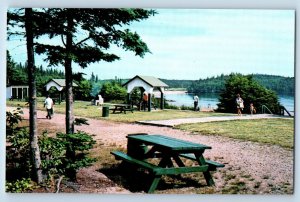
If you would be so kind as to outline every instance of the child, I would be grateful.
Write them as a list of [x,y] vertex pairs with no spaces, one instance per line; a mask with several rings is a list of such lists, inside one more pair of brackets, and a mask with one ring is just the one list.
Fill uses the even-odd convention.
[[250,111],[251,115],[255,114],[256,112],[256,110],[253,104],[254,103],[250,103]]

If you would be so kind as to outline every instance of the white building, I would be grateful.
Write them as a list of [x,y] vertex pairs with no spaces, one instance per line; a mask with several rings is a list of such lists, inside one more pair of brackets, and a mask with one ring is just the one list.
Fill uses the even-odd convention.
[[156,78],[152,76],[143,76],[137,75],[131,79],[124,84],[122,85],[125,87],[126,87],[128,95],[128,100],[130,100],[130,95],[135,88],[139,88],[141,92],[141,94],[146,93],[148,94],[148,111],[151,111],[151,106],[152,102],[151,101],[152,97],[151,95],[155,92],[153,91],[157,90],[160,92],[161,96],[161,104],[160,108],[163,109],[164,109],[164,89],[169,86],[163,82],[157,78]]
[[6,89],[6,99],[26,99],[28,96],[29,90],[29,86],[23,85],[10,85],[12,86],[7,86]]

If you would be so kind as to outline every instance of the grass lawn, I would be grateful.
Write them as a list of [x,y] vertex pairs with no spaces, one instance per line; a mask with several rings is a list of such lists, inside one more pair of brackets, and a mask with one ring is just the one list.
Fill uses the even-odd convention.
[[249,120],[223,121],[207,123],[195,124],[183,124],[175,127],[177,128],[206,135],[218,135],[233,138],[244,140],[257,142],[262,143],[273,144],[292,149],[294,146],[294,119],[271,119]]
[[[219,113],[209,112],[196,112],[188,110],[170,110],[168,109],[164,110],[160,110],[148,112],[140,111],[134,111],[134,113],[129,112],[125,113],[127,114],[121,113],[112,114],[110,111],[109,117],[102,117],[102,111],[101,107],[93,105],[89,102],[80,101],[76,101],[74,104],[74,115],[76,116],[97,119],[102,119],[115,121],[120,122],[133,122],[145,120],[159,120],[168,119],[185,118],[202,117],[219,116],[223,116],[234,115],[232,114]],[[54,113],[65,113],[65,102],[54,105]],[[19,101],[7,101],[7,106],[14,106],[27,107],[25,102]],[[43,106],[43,99],[38,97],[38,107],[37,105],[38,110],[46,110]]]
[[[293,148],[294,140],[294,119],[261,119],[259,120],[246,120],[226,121],[209,123],[187,124],[176,126],[176,128],[206,135],[217,135],[249,141],[279,145],[286,148]],[[110,113],[108,117],[102,117],[102,112],[101,107],[92,105],[90,102],[76,101],[74,104],[74,112],[75,116],[97,119],[102,119],[120,122],[132,122],[144,120],[155,120],[170,119],[183,118],[202,117],[235,115],[231,114],[208,112],[197,112],[186,110],[159,110],[150,112],[136,111],[133,113],[127,111],[127,114],[121,113],[114,114]],[[59,105],[58,104],[54,106],[54,113],[65,113],[65,104],[64,102]],[[7,106],[17,106],[26,107],[25,102],[15,101],[7,101]],[[38,110],[45,110],[43,106],[43,98],[38,98]]]

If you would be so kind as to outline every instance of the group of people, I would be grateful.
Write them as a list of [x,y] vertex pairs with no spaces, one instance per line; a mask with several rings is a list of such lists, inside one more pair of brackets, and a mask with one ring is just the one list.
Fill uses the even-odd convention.
[[[237,94],[236,101],[237,110],[237,114],[240,116],[242,116],[242,112],[244,108],[244,101],[241,97],[240,94]],[[250,111],[251,115],[256,113],[256,110],[253,104],[254,103],[250,103]]]
[[[48,95],[44,102],[44,107],[45,107],[47,111],[47,115],[46,117],[47,119],[51,119],[53,114],[53,107],[54,103],[50,96]],[[240,95],[241,94],[237,94],[236,101],[237,110],[237,114],[240,116],[242,116],[242,112],[244,108],[244,101]],[[148,97],[147,93],[143,93],[142,107],[144,111],[146,110],[148,102]],[[194,97],[194,111],[199,111],[199,98],[196,94]],[[254,103],[250,103],[250,111],[251,115],[256,113],[256,110],[253,104]]]
[[[237,94],[236,101],[237,110],[237,114],[240,116],[242,116],[242,112],[244,108],[244,101],[241,97],[240,94]],[[199,111],[199,107],[198,106],[199,102],[199,98],[196,94],[194,97],[194,111]],[[251,115],[256,113],[256,109],[253,104],[254,103],[250,103],[250,111]]]

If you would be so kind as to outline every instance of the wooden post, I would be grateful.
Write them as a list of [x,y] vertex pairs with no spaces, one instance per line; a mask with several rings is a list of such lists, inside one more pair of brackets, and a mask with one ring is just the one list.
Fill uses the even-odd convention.
[[130,101],[130,93],[127,93],[127,101],[126,99],[127,103],[127,104],[131,104]]
[[165,93],[161,92],[161,98],[160,107],[163,111],[164,107],[164,94]]
[[59,105],[62,101],[62,93],[63,92],[59,91]]
[[149,92],[148,97],[148,110],[150,113],[151,109],[151,94]]
[[143,100],[143,94],[145,91],[141,86],[140,88],[140,92],[141,96],[140,94],[140,100]]

